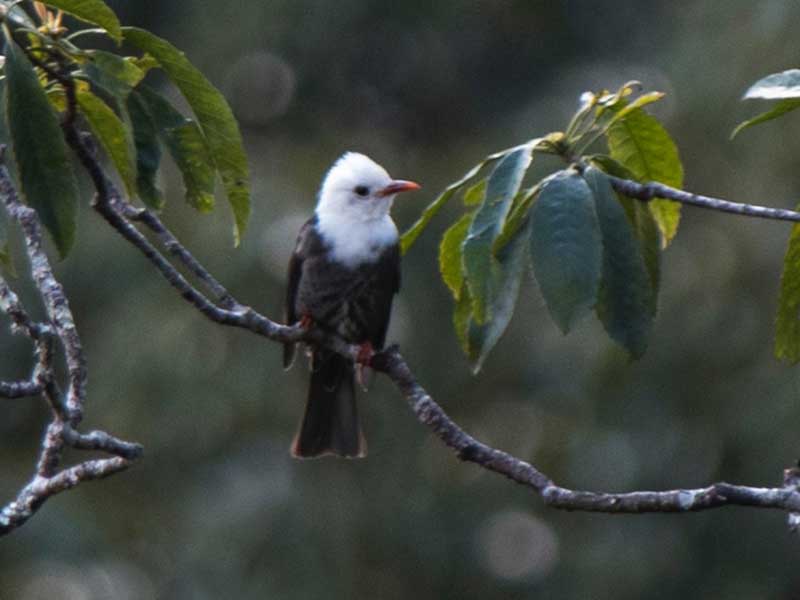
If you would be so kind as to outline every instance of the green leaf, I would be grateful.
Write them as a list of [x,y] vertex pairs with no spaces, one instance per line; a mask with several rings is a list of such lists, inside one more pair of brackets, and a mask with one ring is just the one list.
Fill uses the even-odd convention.
[[653,288],[641,251],[641,247],[635,235],[624,209],[621,205],[606,175],[591,166],[583,175],[592,191],[603,243],[603,255],[602,274],[596,309],[598,316],[611,338],[623,346],[634,357],[640,357],[645,351],[653,320]]
[[[641,251],[650,279],[652,287],[652,298],[651,313],[655,315],[657,307],[657,300],[660,283],[661,233],[645,202],[618,195],[619,200],[625,210],[628,219],[639,242]],[[604,172],[616,177],[635,180],[636,178],[626,167],[609,156],[605,155],[593,155],[588,158],[591,163],[599,168]]]
[[470,169],[462,178],[447,186],[443,192],[429,205],[425,209],[420,217],[401,237],[401,250],[404,255],[407,252],[425,228],[444,205],[460,188],[471,180],[489,162],[496,160],[493,158],[488,158]]
[[464,194],[463,199],[463,204],[468,207],[479,205],[484,199],[487,185],[487,179],[483,179],[467,189]]
[[197,210],[204,213],[208,213],[212,211],[215,205],[214,192],[215,174],[209,167],[212,162],[203,134],[195,122],[189,121],[171,130],[166,137],[166,142],[172,156],[183,175],[186,192],[186,201]]
[[220,174],[235,221],[234,236],[237,246],[246,228],[250,213],[249,170],[240,132],[230,107],[220,92],[186,58],[183,53],[168,42],[142,29],[127,26],[124,30],[126,40],[154,57],[186,99],[196,116],[205,138],[210,155]]
[[600,278],[602,259],[602,245],[600,231],[591,191],[585,180],[573,170],[564,170],[551,177],[543,186],[531,211],[531,253],[535,275],[551,315],[563,332],[567,333],[576,320],[595,305]]
[[90,92],[78,90],[76,94],[79,108],[81,112],[86,118],[93,132],[113,163],[119,174],[128,194],[132,196],[136,194],[136,173],[135,152],[132,136],[123,123],[109,106],[99,98]]
[[89,52],[89,62],[82,67],[91,81],[105,90],[123,103],[133,88],[137,86],[145,75],[145,71],[138,67],[132,59],[122,57],[105,51],[96,50]]
[[780,289],[776,327],[775,352],[777,358],[796,362],[800,361],[800,224],[795,224],[792,229],[785,257]]
[[132,124],[136,154],[137,175],[136,186],[139,198],[149,207],[157,210],[162,208],[164,204],[164,197],[162,192],[156,184],[157,175],[162,153],[162,149],[158,139],[158,131],[146,104],[140,94],[136,92],[129,95],[126,104]]
[[486,308],[491,304],[492,284],[492,249],[494,241],[501,232],[513,200],[518,191],[525,173],[531,161],[532,146],[524,146],[502,157],[488,179],[486,192],[483,202],[476,212],[463,247],[463,265],[473,302],[474,319],[481,324],[491,318]]
[[800,107],[800,99],[785,99],[775,104],[771,109],[741,123],[735,128],[731,134],[730,139],[734,139],[739,133],[745,129],[758,124],[772,120],[781,116]]
[[521,191],[515,196],[502,230],[493,243],[493,253],[496,254],[516,235],[519,229],[525,221],[531,206],[535,200],[536,196],[544,183],[548,179],[544,179],[531,188]]
[[609,127],[618,121],[624,118],[633,111],[655,102],[663,98],[665,94],[662,92],[653,91],[639,96],[634,100],[615,112],[613,116],[605,126],[605,127]]
[[101,0],[43,0],[44,4],[61,10],[81,20],[98,26],[104,29],[117,43],[121,43],[122,39],[122,30],[118,19],[113,11]]
[[57,116],[40,84],[37,74],[22,50],[10,38],[10,34],[6,28],[6,63],[5,68],[7,89],[5,112],[23,196],[37,212],[42,222],[50,233],[62,258],[66,256],[74,243],[77,217],[78,190],[67,148]]
[[657,224],[646,204],[638,200],[618,195],[619,200],[626,212],[628,219],[639,242],[642,256],[649,276],[652,289],[652,295],[651,314],[655,315],[657,311],[657,304],[660,285],[660,266],[662,246],[661,239],[661,234]]
[[450,290],[455,300],[459,300],[464,278],[462,267],[462,244],[468,232],[474,213],[466,213],[446,231],[441,241],[439,249],[439,268],[443,280]]
[[[639,108],[629,113],[622,119],[616,122],[608,129],[607,136],[608,145],[611,157],[620,162],[635,175],[639,181],[657,181],[672,187],[681,188],[683,181],[683,169],[678,154],[677,148],[669,135],[657,120]],[[667,246],[677,232],[680,216],[680,204],[663,199],[655,199],[649,202],[649,208],[662,232],[664,245]]]
[[214,192],[215,174],[212,167],[213,163],[207,147],[207,141],[197,124],[180,113],[165,99],[153,90],[141,85],[131,96],[141,99],[145,105],[156,129],[182,174],[185,190],[185,198],[188,203],[202,212],[208,212],[214,208]]
[[528,250],[531,226],[527,222],[501,251],[496,260],[493,258],[492,280],[491,317],[484,325],[479,325],[474,319],[470,322],[468,331],[469,355],[474,362],[472,372],[477,373],[481,368],[486,358],[507,328],[515,309],[521,281],[528,259]]
[[800,69],[790,69],[782,72],[769,75],[759,80],[750,87],[744,95],[744,99],[775,99],[800,98]]

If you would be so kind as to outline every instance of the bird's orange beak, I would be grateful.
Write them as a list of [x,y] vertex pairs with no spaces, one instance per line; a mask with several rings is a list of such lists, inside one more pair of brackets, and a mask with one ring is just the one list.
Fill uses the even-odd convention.
[[377,192],[377,195],[382,197],[396,194],[397,193],[407,191],[419,190],[421,186],[415,182],[403,180],[394,180],[387,186]]

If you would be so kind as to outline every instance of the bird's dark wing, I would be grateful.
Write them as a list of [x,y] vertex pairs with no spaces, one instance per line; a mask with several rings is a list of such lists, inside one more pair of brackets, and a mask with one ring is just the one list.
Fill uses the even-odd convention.
[[400,248],[398,244],[394,244],[386,249],[379,257],[375,264],[370,266],[371,280],[367,294],[369,300],[364,307],[366,313],[365,322],[367,333],[367,338],[375,349],[382,349],[390,321],[392,304],[394,296],[399,290],[401,285]]
[[[286,325],[292,325],[298,322],[300,317],[297,313],[296,304],[298,290],[303,269],[303,264],[310,254],[316,244],[310,243],[310,233],[317,217],[313,217],[303,225],[298,235],[295,248],[290,259],[288,267],[288,273],[284,312]],[[295,348],[295,343],[284,343],[283,362],[284,368],[289,368],[294,360]]]

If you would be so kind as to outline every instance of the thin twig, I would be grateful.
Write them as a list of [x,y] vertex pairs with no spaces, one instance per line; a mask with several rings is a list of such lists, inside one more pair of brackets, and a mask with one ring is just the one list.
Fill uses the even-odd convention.
[[608,176],[612,185],[616,191],[626,196],[646,202],[655,199],[662,198],[703,208],[745,216],[796,222],[800,222],[800,212],[784,209],[734,202],[718,198],[691,193],[656,182],[641,183],[612,176]]

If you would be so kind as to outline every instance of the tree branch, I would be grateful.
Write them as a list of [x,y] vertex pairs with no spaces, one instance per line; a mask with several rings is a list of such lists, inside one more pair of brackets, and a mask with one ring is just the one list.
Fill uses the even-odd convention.
[[[0,397],[11,398],[43,396],[51,408],[51,420],[46,430],[34,477],[19,493],[15,500],[0,508],[0,536],[7,534],[27,521],[47,499],[82,482],[101,478],[126,469],[142,452],[141,446],[120,440],[104,432],[96,431],[81,435],[76,429],[83,417],[86,392],[86,363],[77,329],[63,288],[55,277],[48,258],[42,247],[42,232],[38,216],[34,210],[20,202],[6,166],[0,163],[0,203],[21,229],[30,263],[30,273],[46,311],[47,323],[38,323],[32,320],[7,282],[0,276],[0,310],[10,316],[13,332],[25,335],[33,341],[35,364],[31,377],[27,380],[0,383]],[[109,458],[90,460],[59,471],[63,450],[66,446],[81,450],[100,450],[115,456]],[[58,384],[54,361],[54,344],[56,340],[60,345],[67,367],[67,390],[63,395]]]
[[800,222],[800,212],[743,203],[732,202],[727,200],[696,194],[668,186],[657,182],[641,183],[608,175],[612,185],[616,191],[626,196],[646,202],[656,198],[663,198],[703,208],[745,216],[796,222]]
[[[415,379],[410,368],[396,347],[391,347],[373,356],[371,367],[387,375],[407,401],[418,420],[425,425],[462,460],[474,463],[535,490],[547,505],[557,509],[613,513],[690,512],[735,505],[779,509],[789,513],[789,523],[794,531],[800,524],[800,478],[797,469],[786,469],[783,487],[759,488],[719,482],[703,488],[613,493],[573,490],[556,485],[550,478],[529,463],[483,443],[468,434],[456,424]],[[187,249],[183,247],[156,216],[148,210],[134,208],[123,199],[107,180],[102,188],[114,192],[105,198],[99,198],[94,207],[112,227],[143,253],[178,292],[208,318],[223,325],[239,327],[278,342],[304,342],[325,346],[351,358],[357,356],[357,348],[315,329],[310,331],[278,324],[237,300],[198,263]],[[741,214],[800,221],[800,213],[744,205],[697,196],[658,185],[612,180],[621,192],[646,201],[654,197],[693,198],[693,204]],[[224,302],[235,309],[221,308],[189,283],[152,243],[137,230],[132,220],[143,224],[156,233],[159,241],[170,254],[185,264],[214,294],[219,303]]]

